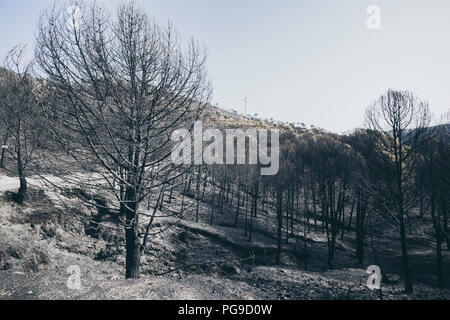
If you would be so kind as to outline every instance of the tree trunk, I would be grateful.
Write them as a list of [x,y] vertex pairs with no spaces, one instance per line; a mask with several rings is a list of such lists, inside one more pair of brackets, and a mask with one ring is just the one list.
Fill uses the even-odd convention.
[[[394,139],[394,152],[396,168],[397,190],[397,199],[398,211],[400,226],[401,247],[402,253],[402,261],[404,272],[404,276],[405,292],[408,294],[413,292],[413,288],[411,279],[409,262],[408,255],[407,245],[406,226],[406,214],[404,204],[404,192],[402,182],[403,184],[403,158],[402,154],[403,150],[402,139],[402,134],[401,129],[398,133],[394,131],[393,137]],[[397,143],[397,138],[398,140],[398,146]]]
[[443,235],[441,227],[440,214],[436,215],[435,195],[435,191],[433,179],[433,172],[430,173],[431,179],[431,194],[430,199],[431,213],[436,236],[436,265],[437,285],[440,289],[444,288],[444,278],[442,260],[442,247]]
[[413,289],[411,280],[409,263],[408,259],[407,242],[406,233],[405,218],[403,213],[402,212],[399,218],[400,218],[400,231],[401,239],[402,261],[404,273],[404,276],[405,292],[409,294],[413,292]]
[[23,163],[21,145],[20,140],[17,147],[17,157],[18,171],[20,183],[20,185],[17,196],[17,203],[19,204],[23,204],[27,193],[27,182],[25,174],[25,169]]
[[352,219],[354,210],[355,200],[356,199],[353,199],[352,204],[352,205],[349,218],[348,228],[351,228],[352,224]]
[[240,207],[240,189],[238,186],[237,195],[237,209],[234,223],[234,227],[237,227],[238,226],[238,222]]
[[169,201],[167,202],[172,203],[173,195],[173,193],[174,187],[173,187],[175,182],[173,180],[171,183],[171,188],[169,196]]
[[357,197],[358,197],[356,207],[356,255],[359,263],[362,265],[364,264],[364,225],[363,210],[361,202],[361,198],[359,194]]
[[[2,148],[0,163],[0,168],[5,168],[5,161],[6,149],[4,148]],[[6,146],[9,136],[9,129],[8,129],[5,135],[3,142],[3,146]]]
[[4,169],[5,168],[5,164],[3,163],[5,163],[4,158],[5,160],[5,155],[6,151],[5,148],[2,148],[0,163],[0,168]]
[[212,202],[211,214],[210,221],[210,225],[213,225],[214,214],[215,206],[215,184],[213,184],[213,193],[212,200],[211,204]]
[[248,189],[246,189],[245,200],[245,206],[246,204],[245,211],[245,221],[244,225],[245,231],[245,236],[247,236],[248,232]]
[[439,233],[439,235],[437,235],[436,244],[436,253],[437,273],[437,286],[442,289],[445,286],[444,281],[443,265],[442,258],[442,237]]
[[[404,209],[403,196],[403,192],[401,178],[401,173],[397,173],[397,189],[398,187],[397,201],[399,210],[399,214],[400,232],[401,244],[402,256],[402,260],[404,276],[405,292],[408,294],[413,292],[413,288],[411,279],[409,262],[408,255],[407,245],[406,226],[406,215]],[[397,172],[400,172],[401,169],[397,169]]]
[[251,242],[252,241],[253,227],[254,212],[256,211],[256,199],[253,194],[252,197],[251,212],[250,217],[249,232],[249,236],[248,240]]
[[282,191],[280,187],[278,187],[277,192],[277,219],[278,223],[277,228],[277,244],[276,263],[278,265],[280,265],[280,259],[282,244]]
[[444,224],[443,222],[443,227],[445,234],[446,242],[447,246],[447,250],[450,250],[450,231],[448,227],[448,215],[446,210],[443,210],[443,218]]
[[317,231],[317,215],[316,198],[315,187],[312,183],[311,185],[312,199],[313,206],[314,222],[314,231]]
[[140,276],[140,262],[141,252],[139,247],[138,228],[138,216],[136,213],[136,194],[133,188],[128,187],[126,191],[125,199],[125,203],[121,204],[121,213],[125,214],[126,220],[125,232],[126,248],[126,279],[138,279]]

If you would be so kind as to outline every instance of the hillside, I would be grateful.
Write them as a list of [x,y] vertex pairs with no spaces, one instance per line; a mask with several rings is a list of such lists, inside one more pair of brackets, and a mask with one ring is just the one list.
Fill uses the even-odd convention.
[[[54,192],[39,183],[39,176],[32,179],[33,188],[25,206],[18,206],[13,202],[11,193],[17,186],[13,178],[2,175],[0,179],[0,240],[0,299],[7,299],[370,299],[380,299],[379,291],[371,291],[366,287],[367,275],[364,269],[372,262],[369,256],[366,266],[360,266],[355,258],[355,232],[349,229],[343,241],[337,243],[338,254],[333,269],[327,268],[327,248],[325,234],[319,229],[309,232],[306,239],[301,237],[302,229],[283,246],[280,266],[273,265],[276,247],[274,207],[269,207],[255,218],[252,242],[245,237],[240,220],[240,228],[233,227],[235,210],[231,204],[226,204],[222,213],[216,215],[214,224],[210,225],[209,218],[212,207],[209,201],[200,202],[200,218],[198,223],[194,221],[192,212],[177,218],[166,217],[179,209],[183,201],[188,206],[195,203],[191,193],[184,194],[183,189],[175,189],[172,200],[167,199],[155,222],[150,247],[142,258],[142,276],[140,280],[124,281],[124,269],[123,230],[113,221],[108,219],[103,222],[94,236],[89,229],[92,220],[96,215],[96,209],[86,207],[73,198],[71,211],[59,206],[54,200]],[[404,295],[397,273],[400,269],[400,254],[395,233],[380,242],[380,264],[386,279],[392,281],[383,283],[381,299],[450,299],[450,290],[441,291],[433,289],[434,275],[432,240],[426,233],[416,232],[410,238],[412,263],[417,285],[415,295]],[[66,285],[69,274],[65,271],[72,264],[81,268],[81,290],[69,290]],[[417,220],[413,225],[419,230],[424,221]],[[450,253],[445,251],[445,263],[450,263]]]

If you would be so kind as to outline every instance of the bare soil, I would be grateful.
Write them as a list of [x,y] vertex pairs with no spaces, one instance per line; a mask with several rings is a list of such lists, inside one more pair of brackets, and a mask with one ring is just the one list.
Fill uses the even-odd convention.
[[[0,182],[0,212],[0,299],[286,299],[290,300],[305,299],[450,299],[450,290],[439,290],[434,288],[434,255],[431,238],[421,231],[421,221],[415,221],[414,225],[418,232],[410,236],[411,263],[416,285],[414,295],[404,295],[401,280],[394,283],[384,283],[381,291],[370,291],[366,285],[367,277],[366,268],[374,262],[367,243],[367,265],[361,266],[356,262],[354,248],[354,234],[350,231],[344,235],[344,240],[338,242],[335,262],[331,270],[327,265],[326,238],[319,227],[316,231],[312,225],[308,239],[301,238],[302,229],[287,243],[283,243],[282,266],[275,266],[276,240],[273,235],[275,225],[273,213],[259,213],[254,222],[254,229],[251,242],[243,232],[241,217],[238,228],[232,227],[235,215],[233,208],[225,207],[224,213],[215,213],[214,225],[210,225],[211,204],[206,200],[200,205],[200,218],[197,224],[189,213],[183,219],[173,218],[158,218],[153,228],[153,234],[148,249],[142,258],[142,277],[138,280],[124,280],[124,265],[123,231],[113,221],[104,221],[96,237],[87,232],[89,224],[96,212],[78,203],[73,203],[75,210],[67,210],[54,202],[47,192],[38,186],[32,188],[26,204],[19,206],[12,201],[11,186],[11,178],[2,176]],[[395,233],[390,237],[384,237],[378,244],[380,253],[377,262],[385,274],[400,274],[400,253]],[[81,290],[70,289],[67,285],[69,274],[67,268],[74,265],[81,269]],[[178,210],[183,195],[175,191],[171,203],[166,202],[161,216]],[[444,250],[445,265],[449,266],[450,258],[448,250]],[[185,202],[189,205],[190,198],[185,195]],[[446,283],[450,283],[449,274]]]

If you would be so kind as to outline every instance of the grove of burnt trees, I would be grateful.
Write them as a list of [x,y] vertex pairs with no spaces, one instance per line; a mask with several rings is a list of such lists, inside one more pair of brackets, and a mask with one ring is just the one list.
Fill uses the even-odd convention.
[[[414,229],[412,221],[418,217],[430,219],[434,227],[434,235],[436,242],[437,282],[440,287],[444,286],[445,270],[442,259],[442,245],[446,240],[448,250],[448,213],[449,197],[448,136],[447,126],[428,128],[430,118],[427,104],[408,92],[390,90],[366,110],[369,129],[356,130],[350,135],[340,136],[322,132],[310,132],[301,129],[284,130],[280,138],[280,169],[277,175],[264,177],[258,175],[255,167],[218,165],[210,166],[204,171],[193,171],[192,181],[204,181],[203,185],[197,182],[196,194],[204,194],[205,184],[210,185],[210,201],[212,208],[210,224],[214,223],[214,214],[222,214],[224,204],[235,213],[234,227],[241,227],[251,242],[253,228],[272,229],[278,248],[273,262],[279,264],[284,244],[303,242],[299,250],[303,250],[304,264],[307,269],[308,237],[312,230],[322,232],[326,236],[328,247],[328,267],[332,267],[336,256],[336,243],[346,238],[346,233],[355,233],[356,260],[363,266],[368,259],[378,264],[378,243],[383,234],[376,234],[382,229],[392,229],[398,236],[398,246],[402,254],[403,274],[406,292],[413,292],[408,251],[408,237],[413,235]],[[255,218],[270,211],[274,214],[269,220],[264,217]],[[422,203],[422,214],[418,213]]]
[[438,127],[431,132],[431,138],[424,144],[418,166],[417,180],[420,187],[419,198],[420,196],[420,203],[427,203],[428,210],[431,216],[434,230],[434,236],[436,244],[437,285],[441,288],[445,287],[444,279],[445,275],[442,254],[442,245],[446,240],[447,248],[450,247],[449,224],[449,210],[450,200],[449,189],[450,183],[449,179],[450,165],[449,161],[450,157],[450,145],[444,140],[448,138],[448,128],[442,127]]

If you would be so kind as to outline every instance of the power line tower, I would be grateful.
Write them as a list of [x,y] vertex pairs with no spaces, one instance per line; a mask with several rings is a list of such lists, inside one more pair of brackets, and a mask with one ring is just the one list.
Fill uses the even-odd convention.
[[247,107],[248,101],[248,97],[245,97],[244,100],[244,115],[248,114],[247,113]]

